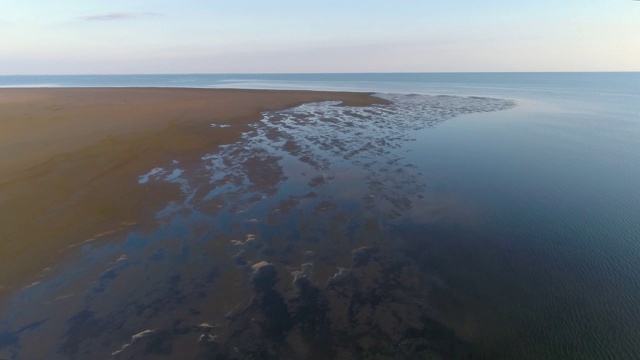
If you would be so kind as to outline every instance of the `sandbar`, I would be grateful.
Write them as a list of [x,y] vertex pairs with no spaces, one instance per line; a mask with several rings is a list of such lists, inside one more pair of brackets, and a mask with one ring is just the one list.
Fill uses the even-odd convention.
[[0,270],[0,308],[9,295],[45,276],[47,272],[79,246],[104,239],[122,236],[135,227],[143,229],[153,223],[154,212],[169,201],[178,200],[181,194],[177,187],[167,184],[139,184],[138,177],[164,162],[175,160],[187,165],[196,162],[203,154],[215,151],[218,146],[239,140],[250,124],[261,119],[261,112],[289,108],[302,103],[335,100],[354,106],[364,106],[385,101],[364,93],[297,91],[158,88],[58,88],[8,89],[0,89]]

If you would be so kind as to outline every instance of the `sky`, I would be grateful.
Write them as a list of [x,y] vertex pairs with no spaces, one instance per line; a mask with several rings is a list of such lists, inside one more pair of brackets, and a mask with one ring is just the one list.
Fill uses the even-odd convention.
[[234,0],[173,0],[0,0],[0,75],[57,74],[218,73],[427,72],[592,71],[640,71],[640,1],[628,0],[371,0]]

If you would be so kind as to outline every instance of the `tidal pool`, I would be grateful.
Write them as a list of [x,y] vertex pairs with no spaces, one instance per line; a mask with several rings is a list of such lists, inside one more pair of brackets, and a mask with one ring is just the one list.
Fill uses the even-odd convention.
[[425,173],[418,157],[433,158],[441,154],[423,152],[423,134],[459,115],[506,110],[516,106],[512,101],[493,98],[379,94],[389,104],[350,108],[337,102],[312,103],[268,114],[238,141],[202,155],[202,163],[188,167],[170,159],[138,177],[139,183],[162,182],[178,185],[184,196],[181,202],[170,203],[156,213],[157,228],[131,232],[123,242],[98,241],[79,245],[77,260],[61,265],[42,281],[19,292],[0,321],[0,352],[16,358],[133,358],[164,356],[191,358],[312,358],[349,358],[402,357],[466,358],[484,350],[475,343],[477,329],[487,325],[460,318],[458,302],[468,301],[457,293],[459,284],[451,284],[451,257],[444,253],[461,238],[473,238],[473,227],[483,221],[482,208],[462,193],[440,187],[442,173]]

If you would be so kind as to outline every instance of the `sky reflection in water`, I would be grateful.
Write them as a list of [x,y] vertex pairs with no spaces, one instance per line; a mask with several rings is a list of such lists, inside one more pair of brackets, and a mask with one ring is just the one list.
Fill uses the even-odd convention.
[[144,354],[168,354],[190,356],[221,354],[230,357],[287,354],[304,357],[312,353],[334,356],[429,353],[447,355],[471,352],[469,342],[455,335],[431,302],[429,289],[442,283],[423,271],[411,254],[409,237],[430,237],[419,230],[406,239],[393,229],[402,224],[454,224],[472,221],[474,216],[460,196],[427,189],[429,176],[403,158],[415,134],[460,114],[501,110],[515,106],[511,101],[483,98],[438,97],[415,95],[379,95],[392,103],[355,109],[330,102],[310,104],[269,114],[237,143],[223,146],[219,152],[203,156],[201,167],[184,169],[176,161],[161,165],[140,177],[139,182],[162,181],[177,183],[184,194],[184,202],[171,204],[157,213],[158,229],[149,233],[133,232],[120,244],[91,243],[80,246],[81,259],[55,270],[50,278],[19,293],[0,324],[0,345],[6,353],[24,356],[68,357],[140,356]]

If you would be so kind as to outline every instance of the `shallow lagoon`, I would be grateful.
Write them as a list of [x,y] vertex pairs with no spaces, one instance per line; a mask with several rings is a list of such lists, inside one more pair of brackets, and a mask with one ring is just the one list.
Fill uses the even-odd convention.
[[[169,161],[148,181],[177,181],[187,195],[185,203],[171,204],[158,213],[158,229],[148,233],[132,233],[122,244],[89,244],[82,246],[83,261],[61,267],[51,279],[22,292],[2,321],[0,344],[10,353],[38,342],[41,349],[59,349],[62,357],[110,354],[129,357],[144,354],[223,354],[227,356],[274,353],[368,356],[430,352],[446,358],[465,355],[510,358],[631,358],[637,352],[640,288],[638,265],[640,194],[637,183],[640,150],[634,93],[622,86],[616,96],[578,89],[579,94],[547,89],[544,95],[492,88],[489,92],[510,92],[518,104],[477,98],[475,106],[454,97],[394,96],[401,108],[349,109],[320,103],[269,115],[244,140],[203,158],[202,166],[171,177],[180,166]],[[61,337],[43,340],[51,332]]]

